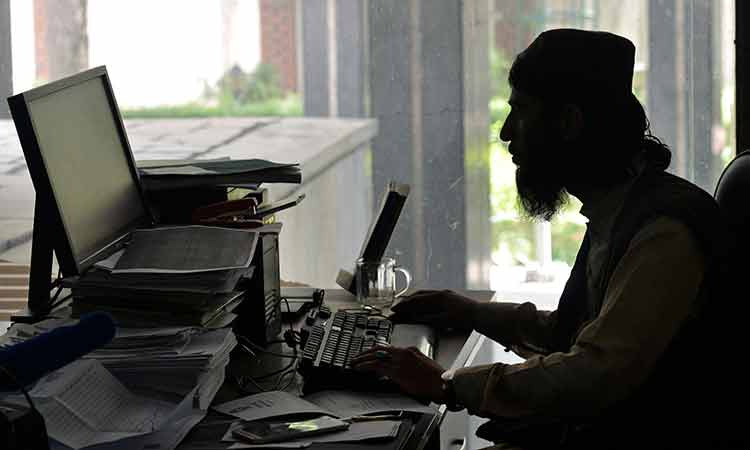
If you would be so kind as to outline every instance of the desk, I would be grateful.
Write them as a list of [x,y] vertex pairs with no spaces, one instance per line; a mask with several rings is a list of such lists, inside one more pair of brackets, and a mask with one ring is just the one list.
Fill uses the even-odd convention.
[[[456,368],[470,366],[475,359],[484,340],[483,336],[475,332],[469,333],[452,332],[439,335],[434,358],[444,367]],[[234,358],[227,372],[227,380],[215,399],[214,404],[220,403],[244,396],[233,384],[230,377],[240,373],[246,373],[250,375],[267,373],[280,368],[285,364],[279,357],[264,356],[256,360],[244,357]],[[418,424],[419,431],[412,434],[404,449],[436,449],[445,447],[444,443],[463,437],[462,430],[453,431],[447,436],[443,436],[443,428],[439,426],[446,413],[446,408],[442,405],[435,416],[428,418]],[[223,416],[209,412],[208,416],[189,433],[178,449],[183,450],[206,449],[206,444],[217,442],[232,421]],[[344,290],[338,289],[326,290],[325,302],[332,310],[355,306],[354,297]],[[471,291],[466,294],[481,301],[493,301],[494,293],[490,291]],[[299,396],[302,379],[296,374],[295,379],[287,390]],[[289,354],[280,343],[269,347],[269,350],[276,352],[283,351]],[[337,444],[342,448],[352,448],[349,444]],[[436,431],[441,431],[439,440]],[[378,446],[372,445],[367,448],[378,448]],[[210,448],[223,448],[218,446]]]

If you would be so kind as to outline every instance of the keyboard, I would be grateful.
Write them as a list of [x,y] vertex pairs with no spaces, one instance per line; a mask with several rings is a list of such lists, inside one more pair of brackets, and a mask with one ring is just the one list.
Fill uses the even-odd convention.
[[332,312],[327,306],[322,305],[309,312],[301,332],[301,357],[298,369],[304,380],[303,390],[305,394],[322,390],[347,388],[359,390],[380,391],[396,391],[395,385],[372,374],[355,371],[350,366],[351,359],[361,352],[379,346],[416,347],[424,354],[432,359],[435,339],[434,331],[425,325],[395,324],[381,316],[373,316],[364,311],[356,311],[348,310]]

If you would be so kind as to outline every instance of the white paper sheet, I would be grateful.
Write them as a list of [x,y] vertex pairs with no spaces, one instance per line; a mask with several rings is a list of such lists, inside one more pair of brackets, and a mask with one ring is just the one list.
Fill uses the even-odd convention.
[[405,411],[424,413],[432,413],[437,412],[431,406],[425,405],[410,397],[396,393],[373,393],[331,390],[318,392],[305,396],[305,400],[318,406],[341,418],[370,414],[390,412]]
[[[167,402],[134,395],[95,360],[78,360],[42,378],[30,392],[45,421],[49,436],[70,448],[77,449],[96,444],[110,442],[153,432],[159,429],[170,420],[177,420],[176,413],[184,414],[185,404],[182,410]],[[192,396],[187,406],[189,410],[192,406]]]
[[315,413],[323,415],[331,415],[331,413],[321,408],[298,397],[283,391],[269,391],[245,397],[212,407],[217,411],[249,421],[277,417],[294,413]]
[[252,230],[223,228],[196,225],[186,226],[167,226],[156,228],[135,230],[131,234],[130,242],[111,270],[113,274],[139,273],[152,274],[186,274],[204,272],[212,272],[245,268],[249,268],[258,240],[258,233]]

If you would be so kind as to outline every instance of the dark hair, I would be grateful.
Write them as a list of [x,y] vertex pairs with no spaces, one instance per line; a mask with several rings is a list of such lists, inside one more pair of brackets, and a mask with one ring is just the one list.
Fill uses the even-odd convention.
[[587,175],[593,183],[606,184],[619,181],[629,176],[629,170],[635,154],[642,152],[650,167],[657,170],[664,170],[669,166],[671,159],[671,150],[660,139],[652,134],[649,121],[642,105],[633,94],[604,96],[596,92],[586,92],[584,87],[579,89],[564,86],[555,88],[555,79],[545,79],[544,71],[526,58],[517,58],[510,70],[509,81],[512,87],[540,99],[548,113],[553,113],[567,104],[577,105],[582,111],[584,119],[584,131],[580,145]]

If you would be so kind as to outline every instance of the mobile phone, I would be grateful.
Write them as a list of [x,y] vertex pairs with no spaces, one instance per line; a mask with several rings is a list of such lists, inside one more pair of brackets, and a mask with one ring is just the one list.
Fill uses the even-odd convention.
[[323,416],[318,418],[301,421],[275,421],[251,422],[236,429],[232,432],[234,436],[250,443],[258,444],[284,441],[302,437],[347,429],[350,423],[331,417]]

